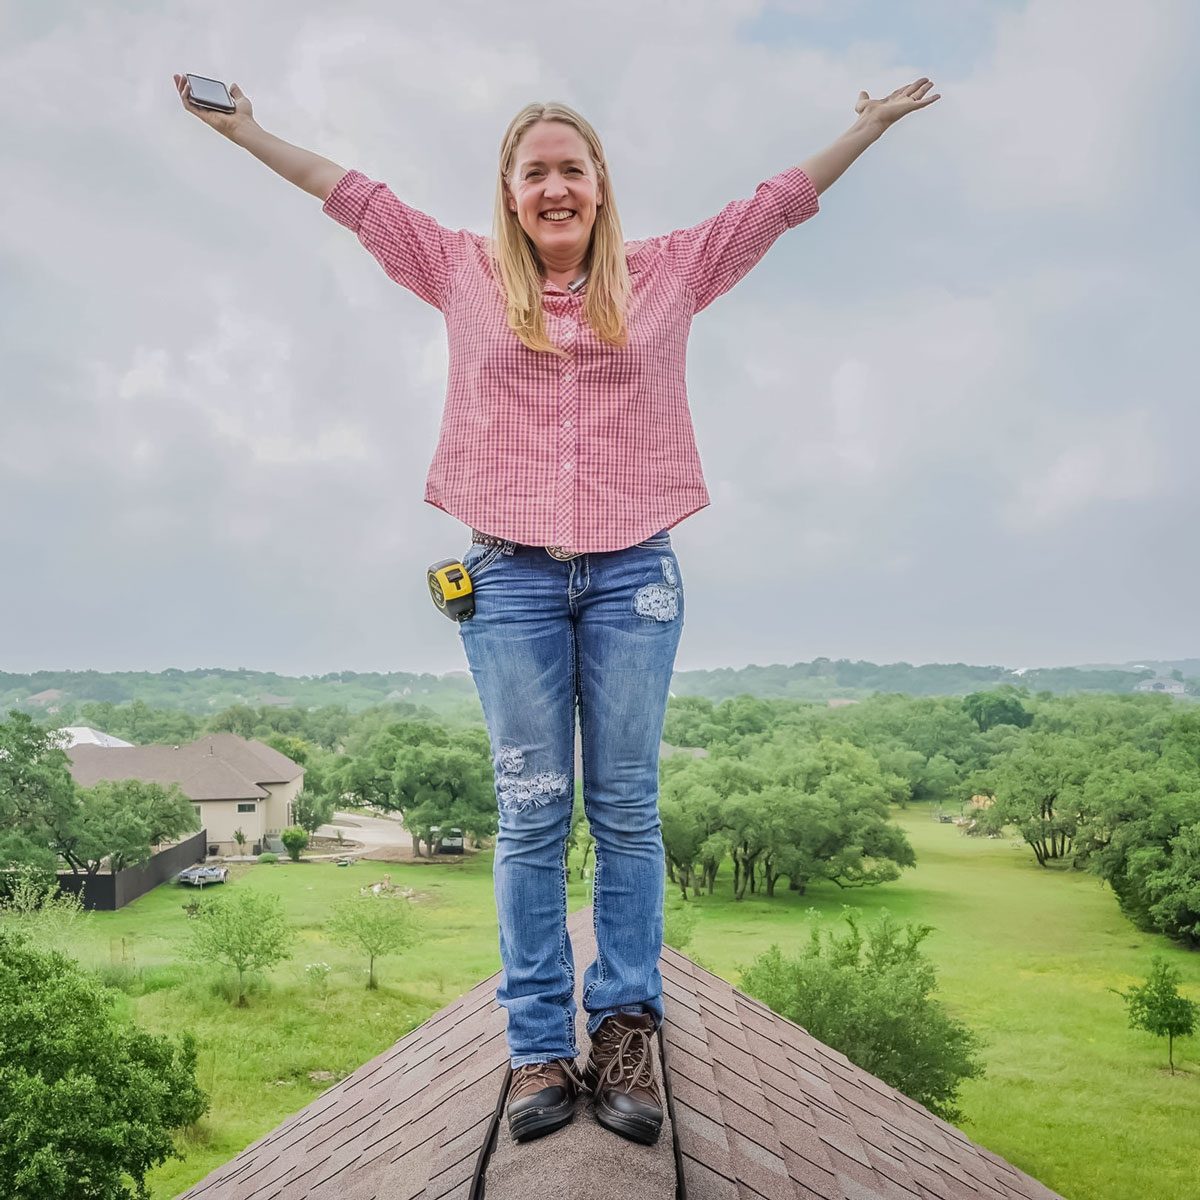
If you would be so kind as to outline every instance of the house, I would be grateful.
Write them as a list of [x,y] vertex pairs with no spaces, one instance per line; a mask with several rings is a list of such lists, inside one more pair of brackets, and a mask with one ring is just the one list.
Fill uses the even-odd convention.
[[61,728],[57,731],[61,738],[63,747],[68,748],[83,744],[89,744],[112,748],[117,747],[129,747],[133,744],[94,729],[88,726],[71,726]]
[[1133,690],[1139,693],[1151,692],[1156,693],[1180,696],[1187,695],[1187,686],[1184,682],[1168,677],[1160,677],[1143,680],[1136,684]]
[[175,783],[192,802],[207,837],[209,854],[231,854],[240,852],[233,833],[240,828],[246,836],[246,851],[255,852],[293,823],[292,806],[303,785],[304,769],[292,760],[258,740],[248,740],[232,733],[205,735],[190,744],[111,747],[84,743],[67,748],[73,778],[80,787],[90,787],[103,780],[135,779],[167,785]]
[[[1061,1197],[777,1014],[667,946],[660,959],[666,1015],[659,1037],[660,1081],[666,1084],[667,1121],[654,1147],[630,1142],[599,1126],[582,1096],[573,1123],[535,1141],[518,1144],[510,1140],[503,1112],[509,1074],[504,1011],[494,1002],[498,973],[473,988],[183,1194],[180,1200],[474,1200],[595,1200],[759,1200],[1057,1200]],[[568,925],[577,963],[588,961],[596,952],[590,906],[570,915]],[[586,1055],[585,1013],[580,1002],[577,1018],[579,1045]],[[579,1004],[584,972],[576,972],[576,999]]]

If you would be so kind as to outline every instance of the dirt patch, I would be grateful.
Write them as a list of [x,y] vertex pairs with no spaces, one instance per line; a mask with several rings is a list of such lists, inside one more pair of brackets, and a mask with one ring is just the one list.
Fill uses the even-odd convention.
[[335,852],[342,850],[349,852],[360,849],[364,843],[345,838],[340,842],[335,838],[310,835],[307,851],[312,852]]
[[359,860],[368,860],[416,865],[441,866],[452,866],[460,864],[476,856],[480,852],[475,850],[466,850],[459,854],[440,854],[430,857],[426,855],[419,857],[414,855],[411,845],[397,844],[386,846],[378,846],[356,855]]

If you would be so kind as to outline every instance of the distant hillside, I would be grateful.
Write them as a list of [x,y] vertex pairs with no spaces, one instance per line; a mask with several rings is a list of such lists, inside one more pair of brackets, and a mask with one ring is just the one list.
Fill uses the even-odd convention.
[[[374,705],[402,701],[440,712],[461,711],[462,702],[477,703],[473,682],[466,671],[433,674],[345,672],[296,677],[238,669],[208,669],[102,673],[93,671],[36,672],[29,674],[0,673],[0,711],[18,708],[67,718],[85,702],[121,704],[137,700],[153,708],[208,714],[234,705],[318,708],[332,704],[356,712]],[[960,695],[1011,683],[1034,691],[1131,693],[1140,680],[1177,671],[1185,676],[1191,696],[1200,695],[1200,659],[1177,660],[1175,664],[1146,662],[1140,670],[1117,667],[1080,667],[1019,669],[961,664],[879,664],[819,658],[811,662],[676,672],[671,689],[678,696],[704,696],[716,702],[739,694],[820,701],[860,698],[875,692],[893,692],[917,696]]]
[[975,666],[964,664],[929,664],[916,666],[906,663],[880,665],[868,662],[819,658],[807,663],[681,672],[674,677],[673,689],[677,695],[700,695],[718,701],[743,693],[768,698],[814,699],[859,698],[880,691],[918,696],[963,695],[1008,683],[1027,688],[1032,692],[1047,691],[1059,694],[1075,692],[1131,693],[1140,680],[1155,676],[1154,670],[1062,668],[1009,669],[997,666]]
[[354,712],[379,704],[397,701],[423,705],[436,711],[459,707],[464,700],[476,700],[474,684],[467,671],[434,674],[345,672],[296,677],[239,669],[208,668],[185,671],[173,668],[159,673],[142,672],[48,671],[22,675],[0,672],[0,711],[15,707],[58,714],[88,702],[127,703],[137,699],[152,708],[181,710],[199,715],[208,714],[236,705],[317,708],[332,704]]

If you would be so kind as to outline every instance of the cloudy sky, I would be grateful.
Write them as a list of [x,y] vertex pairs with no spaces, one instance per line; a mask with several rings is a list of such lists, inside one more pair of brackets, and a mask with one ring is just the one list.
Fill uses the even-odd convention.
[[355,239],[302,193],[182,110],[170,76],[186,70],[240,83],[266,129],[380,180],[446,225],[489,231],[497,143],[511,115],[530,99],[561,99],[585,112],[604,137],[626,234],[631,240],[694,223],[836,138],[851,122],[859,88],[875,96],[927,74],[944,98],[893,127],[823,196],[820,216],[783,236],[744,281],[695,320],[688,363],[691,404],[712,504],[673,531],[688,600],[680,669],[836,657],[1040,665],[1200,654],[1200,440],[1196,377],[1200,88],[1191,69],[1200,23],[1190,0],[806,0],[647,0],[415,3],[63,1],[0,5],[0,174],[0,669],[240,666],[309,674],[341,669],[449,670],[465,666],[456,630],[431,607],[425,566],[466,550],[466,527],[421,499],[444,400],[446,356],[442,315],[390,281]]

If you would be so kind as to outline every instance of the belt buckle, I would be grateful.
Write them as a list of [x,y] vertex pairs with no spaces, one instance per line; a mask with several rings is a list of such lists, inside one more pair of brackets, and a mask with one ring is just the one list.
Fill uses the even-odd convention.
[[547,546],[545,548],[552,557],[560,561],[567,561],[576,557],[583,552],[567,552],[564,548],[556,546]]

